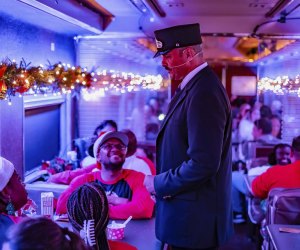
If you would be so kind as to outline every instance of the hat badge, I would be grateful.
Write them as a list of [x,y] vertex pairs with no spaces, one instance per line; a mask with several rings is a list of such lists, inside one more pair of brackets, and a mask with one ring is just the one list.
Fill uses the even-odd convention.
[[156,45],[158,49],[162,48],[163,46],[162,42],[157,40],[156,41]]

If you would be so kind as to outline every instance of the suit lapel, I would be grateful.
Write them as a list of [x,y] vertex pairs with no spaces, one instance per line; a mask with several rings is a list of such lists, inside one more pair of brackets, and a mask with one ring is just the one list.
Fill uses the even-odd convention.
[[169,105],[168,111],[166,115],[165,119],[164,119],[160,129],[159,134],[160,134],[167,122],[170,118],[173,113],[178,105],[184,100],[187,94],[187,90],[185,89],[173,97]]
[[173,97],[169,105],[168,111],[166,115],[165,119],[164,119],[157,137],[157,139],[159,138],[166,124],[175,110],[178,106],[186,97],[189,91],[193,86],[201,77],[202,74],[203,76],[203,72],[208,70],[208,67],[206,67],[203,69],[194,76],[188,83],[182,91]]

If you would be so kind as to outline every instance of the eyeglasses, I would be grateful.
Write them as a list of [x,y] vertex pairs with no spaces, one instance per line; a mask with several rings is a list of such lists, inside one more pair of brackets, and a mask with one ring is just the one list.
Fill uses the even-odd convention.
[[112,150],[114,148],[118,150],[122,151],[126,150],[127,147],[125,145],[121,144],[105,144],[100,147],[100,148],[105,150],[108,151]]

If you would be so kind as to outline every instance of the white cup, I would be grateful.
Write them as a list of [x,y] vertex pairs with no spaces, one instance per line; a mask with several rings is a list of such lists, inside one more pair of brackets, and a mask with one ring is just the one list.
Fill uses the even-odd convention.
[[72,161],[76,161],[77,159],[77,152],[75,151],[68,151],[67,154],[67,158]]
[[112,223],[107,226],[107,235],[108,239],[115,240],[120,240],[124,238],[125,228],[126,226],[124,224],[118,223]]

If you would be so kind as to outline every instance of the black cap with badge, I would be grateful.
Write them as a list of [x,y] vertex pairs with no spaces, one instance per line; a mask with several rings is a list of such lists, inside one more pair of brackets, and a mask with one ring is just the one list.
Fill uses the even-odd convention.
[[178,48],[190,46],[203,43],[202,42],[199,25],[200,24],[196,23],[195,24],[191,24],[175,26],[159,30],[154,31],[155,36],[156,40],[157,52],[154,56],[154,58],[156,57],[167,53],[173,49]]

